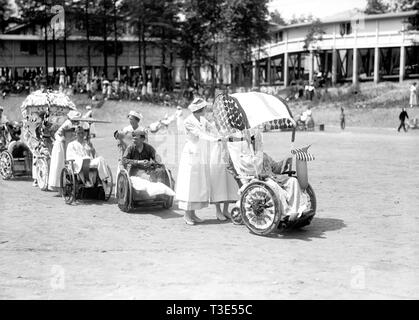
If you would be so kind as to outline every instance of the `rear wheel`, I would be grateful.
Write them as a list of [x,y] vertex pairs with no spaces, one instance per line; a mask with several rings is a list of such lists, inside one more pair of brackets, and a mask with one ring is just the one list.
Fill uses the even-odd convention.
[[112,194],[113,190],[113,178],[111,170],[109,166],[107,166],[107,168],[109,175],[109,179],[107,183],[106,183],[102,181],[103,188],[105,195],[105,196],[104,200],[107,201],[109,200]]
[[132,208],[132,203],[131,199],[132,195],[132,191],[128,175],[126,171],[120,171],[117,178],[117,191],[116,193],[118,204],[119,209],[124,212],[129,212]]
[[266,235],[277,229],[280,219],[280,213],[279,204],[275,193],[269,185],[262,181],[258,181],[249,184],[244,190],[241,197],[241,202],[240,209],[242,218],[245,225],[254,233],[258,235]]
[[61,173],[61,179],[60,183],[62,195],[64,199],[66,204],[70,204],[75,201],[76,197],[76,183],[74,173],[70,168],[64,167]]
[[43,158],[38,158],[36,164],[36,177],[39,188],[43,191],[46,191],[48,188],[49,168],[47,160]]
[[165,198],[167,198],[163,204],[163,208],[166,209],[170,209],[173,205],[174,197],[172,196],[168,196]]
[[4,180],[8,180],[12,178],[13,176],[13,158],[11,154],[7,151],[6,150],[0,153],[0,175]]

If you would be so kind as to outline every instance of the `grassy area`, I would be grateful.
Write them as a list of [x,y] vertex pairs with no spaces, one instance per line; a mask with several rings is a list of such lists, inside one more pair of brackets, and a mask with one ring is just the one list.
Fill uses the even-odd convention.
[[[389,82],[383,82],[376,85],[370,82],[366,83],[361,83],[356,94],[351,84],[335,88],[323,89],[313,101],[302,100],[289,102],[292,113],[296,115],[302,112],[310,105],[313,109],[313,116],[316,124],[334,125],[338,126],[340,121],[340,108],[344,106],[347,126],[372,127],[397,127],[399,123],[398,116],[402,107],[406,107],[410,119],[419,118],[419,108],[408,108],[409,96],[409,87],[412,81],[406,81],[401,83]],[[105,101],[100,107],[93,109],[95,118],[111,121],[117,123],[126,121],[126,116],[130,110],[135,110],[143,114],[144,118],[143,124],[147,125],[175,112],[174,107],[166,107],[149,103],[134,101]],[[11,96],[0,102],[5,109],[5,113],[9,119],[21,119],[20,106],[25,97]],[[93,102],[85,95],[70,96],[81,111],[85,111],[84,107]],[[187,109],[184,114],[188,114]]]

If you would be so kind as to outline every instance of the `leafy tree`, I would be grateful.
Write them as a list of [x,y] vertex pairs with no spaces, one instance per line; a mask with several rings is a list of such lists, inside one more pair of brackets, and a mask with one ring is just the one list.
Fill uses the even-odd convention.
[[287,25],[286,21],[283,18],[281,14],[278,10],[274,10],[276,11],[270,13],[271,22],[275,23],[279,25]]
[[364,11],[365,14],[376,14],[385,13],[389,11],[389,6],[380,0],[367,0],[367,5],[365,10]]
[[311,49],[314,49],[314,51],[317,51],[316,45],[318,41],[322,41],[323,37],[323,34],[325,34],[322,23],[319,19],[315,19],[311,24],[308,32],[305,37],[304,42],[303,48],[308,51]]
[[4,31],[7,26],[8,21],[8,17],[10,13],[11,9],[10,4],[8,0],[0,0],[0,32],[4,32]]
[[268,30],[269,24],[268,20],[269,14],[266,0],[244,0],[242,1],[236,1],[228,2],[224,11],[226,25],[224,31],[224,36],[228,45],[231,59],[236,62],[242,63],[243,71],[248,74],[251,70],[251,66],[243,63],[246,62],[251,61],[252,55],[251,51],[253,47],[258,47],[260,48],[265,41],[269,40],[269,35]]

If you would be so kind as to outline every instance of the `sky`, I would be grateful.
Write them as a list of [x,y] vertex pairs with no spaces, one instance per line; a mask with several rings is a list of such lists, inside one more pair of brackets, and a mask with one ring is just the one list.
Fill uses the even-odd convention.
[[277,10],[281,13],[282,17],[288,20],[292,18],[293,14],[297,17],[304,15],[312,14],[313,16],[321,19],[341,12],[357,8],[364,9],[368,0],[271,0],[269,4],[269,10],[272,11]]

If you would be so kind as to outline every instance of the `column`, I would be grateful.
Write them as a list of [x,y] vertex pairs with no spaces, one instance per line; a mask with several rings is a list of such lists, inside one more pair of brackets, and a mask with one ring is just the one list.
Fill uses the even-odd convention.
[[379,80],[380,60],[379,62],[380,57],[379,52],[379,48],[377,47],[375,47],[374,52],[374,83],[376,84],[378,83],[380,79]]
[[258,85],[257,76],[258,72],[257,68],[257,64],[256,60],[252,60],[252,87],[256,87]]
[[359,84],[358,83],[358,50],[359,49],[355,48],[353,50],[353,77],[352,81],[353,85]]
[[309,82],[311,83],[313,80],[313,51],[310,51],[309,56]]
[[405,76],[405,61],[406,53],[405,46],[401,46],[400,49],[400,59],[399,76],[399,81],[401,82],[404,80]]
[[284,75],[284,87],[287,87],[289,82],[289,78],[288,61],[288,52],[285,52],[284,55],[284,71],[283,69]]
[[270,85],[271,85],[271,57],[268,57],[266,61],[267,65],[267,84]]
[[335,86],[337,82],[337,55],[338,53],[336,49],[334,48],[332,51],[332,85]]

